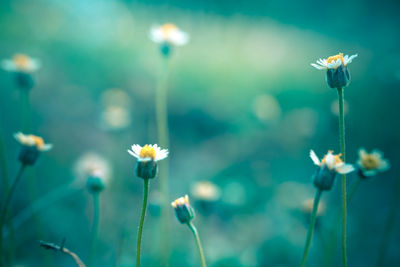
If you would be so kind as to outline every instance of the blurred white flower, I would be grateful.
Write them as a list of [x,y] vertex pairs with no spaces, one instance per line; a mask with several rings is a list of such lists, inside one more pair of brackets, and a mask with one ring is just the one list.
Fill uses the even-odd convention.
[[362,147],[359,151],[359,158],[357,162],[358,167],[359,166],[360,170],[364,176],[373,176],[377,174],[378,172],[382,172],[388,170],[390,167],[389,161],[383,157],[383,153],[378,150],[374,150],[370,153],[366,153],[368,152],[364,149]]
[[104,127],[108,129],[119,130],[117,129],[122,129],[128,127],[131,123],[131,118],[129,110],[127,108],[120,106],[107,106],[101,115],[101,121]]
[[7,71],[14,72],[18,72],[31,73],[37,71],[40,67],[40,63],[38,59],[35,59],[28,56],[24,54],[15,54],[12,59],[8,59],[2,60],[2,68]]
[[37,136],[33,135],[26,135],[20,132],[19,132],[15,134],[14,135],[15,139],[21,144],[27,146],[35,146],[37,150],[42,151],[46,151],[50,150],[53,146],[52,144],[45,144],[45,143],[42,137]]
[[211,182],[207,181],[201,181],[196,183],[192,186],[191,191],[193,197],[199,200],[210,201],[215,201],[219,199],[221,194],[220,189],[218,186]]
[[169,151],[166,149],[161,149],[157,144],[151,145],[147,145],[143,146],[143,147],[137,144],[133,145],[132,144],[131,150],[127,150],[129,151],[127,152],[136,158],[140,161],[148,161],[152,160],[157,162],[164,159],[168,157]]
[[104,158],[98,154],[93,152],[87,152],[78,159],[75,164],[74,170],[79,182],[85,182],[90,176],[94,176],[98,177],[102,179],[104,184],[106,184],[110,178],[112,170],[109,161]]
[[173,45],[181,46],[186,44],[189,40],[189,38],[188,34],[180,30],[176,25],[169,23],[168,23],[161,26],[154,26],[151,28],[150,35],[151,40],[157,43],[167,43]]
[[338,55],[328,57],[327,59],[321,59],[317,60],[317,64],[313,63],[311,63],[312,66],[320,70],[331,69],[336,69],[341,65],[342,65],[346,66],[352,62],[352,60],[358,56],[357,54],[351,56],[345,55],[347,56],[343,56],[343,53],[339,53]]
[[328,151],[328,152],[321,161],[319,159],[313,150],[310,151],[310,156],[315,165],[320,166],[320,167],[327,166],[330,171],[334,171],[341,174],[346,174],[353,171],[355,169],[354,168],[351,164],[347,164],[343,162],[340,158],[341,154],[335,155],[334,156],[333,151]]

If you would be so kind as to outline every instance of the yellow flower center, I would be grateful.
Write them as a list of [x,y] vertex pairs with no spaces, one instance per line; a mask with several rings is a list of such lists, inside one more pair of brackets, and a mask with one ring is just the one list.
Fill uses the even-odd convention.
[[30,62],[30,60],[31,60],[29,56],[22,54],[17,54],[13,56],[13,61],[16,66],[21,69],[27,69]]
[[[335,165],[339,164],[343,162],[340,157],[341,157],[341,154],[337,154],[339,155],[333,155],[334,157],[334,165]],[[327,155],[325,155],[321,162],[323,163],[321,164],[326,164],[326,161]],[[329,154],[331,154],[334,152],[332,151],[328,151]]]
[[376,157],[370,154],[368,154],[363,157],[362,157],[361,161],[364,168],[368,170],[372,170],[378,168],[379,164],[379,159]]
[[33,135],[29,135],[29,136],[34,142],[37,148],[40,148],[44,146],[44,142],[43,138]]
[[174,32],[178,29],[176,25],[170,23],[166,23],[168,24],[165,24],[161,26],[161,30],[164,36],[167,37],[168,37]]
[[327,63],[329,64],[335,62],[339,59],[341,60],[342,64],[344,64],[344,60],[343,53],[339,53],[338,55],[332,56],[327,59]]
[[145,145],[140,151],[139,156],[142,158],[152,158],[154,160],[156,156],[156,152],[154,148],[149,146],[150,145]]

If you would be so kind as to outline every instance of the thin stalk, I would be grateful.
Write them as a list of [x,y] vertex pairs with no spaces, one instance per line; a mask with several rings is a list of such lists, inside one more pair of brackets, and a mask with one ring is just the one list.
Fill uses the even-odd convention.
[[[9,187],[9,183],[8,170],[6,156],[6,150],[3,135],[2,129],[0,129],[0,171],[2,182],[2,197],[3,195],[2,203],[4,203],[7,192]],[[8,260],[8,264],[11,265],[11,262],[14,256],[13,253],[15,245],[14,238],[14,230],[10,216],[9,215],[6,219],[7,227],[8,228],[10,233],[7,247],[8,249],[7,254]]]
[[318,207],[320,200],[322,192],[321,190],[317,190],[317,191],[314,198],[313,209],[311,214],[311,218],[306,240],[303,256],[302,260],[301,267],[304,267],[306,264],[306,262],[308,254],[312,239],[313,233],[315,228],[315,224],[317,215]]
[[[342,261],[343,267],[347,267],[347,211],[347,207],[346,184],[346,175],[342,173]],[[343,161],[345,162],[345,134],[344,111],[344,99],[343,88],[337,88],[338,92],[339,104],[339,133],[340,147]]]
[[384,231],[378,253],[377,267],[384,266],[385,260],[385,256],[390,239],[397,213],[400,194],[399,195],[400,187],[400,178],[397,178],[393,190],[390,209],[386,220],[385,225]]
[[18,91],[20,92],[20,97],[21,123],[21,128],[24,133],[26,133],[30,134],[32,129],[31,124],[31,114],[30,95],[30,91],[28,90],[22,89]]
[[[26,90],[26,88],[20,88],[19,92],[20,96],[20,104],[21,128],[24,133],[28,134],[32,134],[32,121],[31,117],[32,114],[30,98],[30,90]],[[37,186],[37,182],[36,173],[34,169],[28,173],[29,179],[27,179],[28,198],[30,203],[34,202],[38,195]],[[33,219],[37,236],[45,239],[47,235],[43,228],[41,224],[40,219],[33,215]],[[53,266],[52,261],[52,257],[48,253],[40,252],[43,262],[44,266]]]
[[[37,181],[39,180],[36,170],[37,171],[35,167],[28,169],[26,175],[27,177],[26,182],[27,194],[29,203],[34,203],[39,196]],[[48,232],[44,228],[41,221],[41,218],[33,214],[32,218],[33,224],[35,230],[36,240],[41,238],[48,239]],[[49,267],[54,266],[53,260],[53,256],[49,253],[45,253],[42,249],[39,253],[43,263],[43,267]]]
[[[332,229],[330,230],[329,253],[327,257],[327,262],[330,263],[326,266],[333,266],[334,262],[333,260],[334,252],[336,241],[336,234],[340,224],[340,217],[341,211],[339,210],[338,209],[334,217]],[[357,191],[362,181],[359,177],[357,180],[353,182],[351,186],[347,195],[347,204],[349,204]]]
[[[159,145],[166,148],[169,148],[168,112],[167,104],[168,94],[167,87],[169,58],[166,55],[163,59],[163,67],[162,72],[156,91],[155,102],[158,139]],[[169,165],[168,158],[160,164],[159,180],[160,182],[160,189],[162,196],[161,219],[161,246],[163,250],[161,255],[163,266],[169,266],[169,220],[169,207],[168,203],[169,195],[169,185],[168,180],[169,172]]]
[[192,222],[187,223],[187,224],[193,234],[195,238],[197,247],[200,257],[201,261],[201,265],[202,267],[206,267],[206,266],[205,258],[202,246],[200,240],[198,232],[196,228],[193,224]]
[[92,194],[93,198],[93,222],[92,226],[91,237],[89,255],[87,262],[87,266],[90,267],[92,264],[94,255],[95,255],[97,239],[98,235],[99,215],[100,215],[99,202],[99,193],[94,193]]
[[144,186],[143,203],[142,205],[141,216],[138,231],[137,246],[136,265],[136,267],[140,267],[141,247],[142,234],[143,230],[144,221],[146,213],[148,201],[149,187],[149,179],[144,179]]
[[4,254],[5,254],[3,250],[3,228],[5,221],[7,217],[9,206],[13,195],[15,191],[16,187],[18,183],[21,179],[26,166],[25,164],[22,164],[15,179],[8,192],[2,209],[0,221],[0,263],[4,262],[2,258]]
[[9,186],[8,173],[8,171],[6,159],[5,145],[3,141],[3,135],[1,129],[0,130],[0,166],[1,170],[2,188],[2,194],[4,198],[3,200],[5,200],[5,196],[7,195],[7,191]]
[[38,241],[40,242],[40,246],[46,249],[47,250],[52,250],[58,252],[60,251],[66,254],[71,256],[74,260],[77,266],[80,267],[86,267],[86,266],[82,261],[77,254],[64,247],[63,243],[61,246],[55,244],[42,241]]

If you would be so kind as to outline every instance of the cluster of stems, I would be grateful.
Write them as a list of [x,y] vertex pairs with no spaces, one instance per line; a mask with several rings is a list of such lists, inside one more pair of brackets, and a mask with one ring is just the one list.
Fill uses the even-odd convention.
[[[346,227],[347,223],[347,201],[346,174],[341,174],[342,180],[342,219],[342,266],[347,267],[347,231]],[[314,232],[317,213],[319,203],[322,191],[318,188],[314,200],[313,209],[311,214],[311,218],[306,240],[301,266],[304,267],[306,266],[306,262],[309,250],[312,240],[313,232]],[[344,99],[343,88],[337,88],[339,104],[339,140],[340,148],[342,159],[345,163],[345,134],[344,111]]]

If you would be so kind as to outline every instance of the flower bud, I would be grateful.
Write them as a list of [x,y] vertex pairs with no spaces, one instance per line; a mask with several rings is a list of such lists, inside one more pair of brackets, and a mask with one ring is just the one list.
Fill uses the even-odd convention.
[[34,85],[34,81],[32,75],[28,73],[24,72],[16,72],[15,75],[15,79],[17,84],[20,89],[28,90],[32,89]]
[[23,145],[21,148],[18,158],[21,163],[25,165],[34,165],[38,158],[40,154],[40,152],[37,148],[36,146],[31,146]]
[[190,223],[193,218],[194,218],[195,214],[194,209],[190,206],[188,195],[185,195],[185,197],[181,197],[172,202],[171,205],[175,210],[175,212],[176,216],[180,223],[185,224]]
[[164,55],[166,57],[167,57],[171,54],[172,50],[172,46],[167,42],[166,42],[162,44],[161,43],[160,50],[163,56]]
[[342,65],[338,66],[335,70],[335,68],[331,68],[327,70],[326,77],[326,81],[329,87],[332,88],[343,88],[347,86],[349,84],[350,80],[350,74],[346,66]]
[[331,170],[325,165],[320,166],[322,167],[317,168],[317,169],[313,177],[313,182],[316,187],[321,191],[326,190],[330,190],[332,187],[334,183],[336,175],[336,171],[335,170]]
[[105,186],[104,179],[102,176],[102,173],[98,172],[93,172],[88,178],[86,184],[87,189],[91,194],[99,193],[104,190]]
[[135,172],[137,176],[142,178],[145,179],[151,179],[155,177],[157,173],[158,169],[158,166],[156,161],[154,160],[150,160],[146,161],[137,161],[135,169]]

